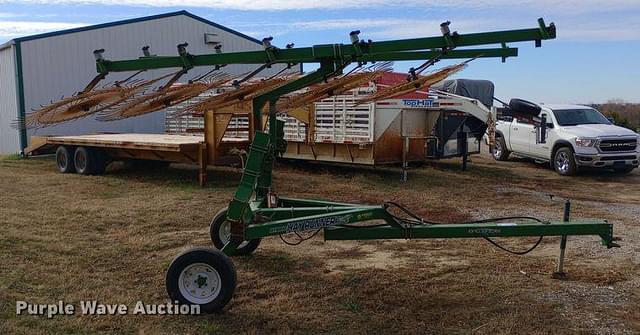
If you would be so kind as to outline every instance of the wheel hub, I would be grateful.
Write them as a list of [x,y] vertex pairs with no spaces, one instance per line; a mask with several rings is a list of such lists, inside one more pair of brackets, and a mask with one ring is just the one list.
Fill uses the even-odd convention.
[[502,148],[500,143],[496,141],[494,149],[494,156],[496,157],[500,157],[502,154]]
[[569,169],[569,158],[567,154],[563,152],[561,152],[557,155],[556,160],[556,166],[559,171],[563,173],[566,173]]
[[[226,245],[231,239],[231,223],[228,221],[226,221],[220,225],[220,229],[219,236],[221,241]],[[248,241],[244,241],[236,248],[241,248],[245,247],[248,243]]]
[[198,288],[202,288],[203,286],[207,286],[207,284],[208,278],[199,274],[198,273],[198,277],[195,282],[198,286]]
[[212,302],[220,294],[221,286],[221,279],[219,273],[211,265],[203,263],[196,263],[185,268],[181,273],[179,279],[179,290],[183,297],[192,303],[199,304],[206,304]]
[[63,155],[59,155],[58,160],[58,165],[62,167],[66,167],[67,163],[66,157]]
[[83,155],[79,155],[77,159],[76,158],[76,162],[78,166],[78,168],[83,169],[85,169],[84,168],[86,164],[86,160],[84,156]]

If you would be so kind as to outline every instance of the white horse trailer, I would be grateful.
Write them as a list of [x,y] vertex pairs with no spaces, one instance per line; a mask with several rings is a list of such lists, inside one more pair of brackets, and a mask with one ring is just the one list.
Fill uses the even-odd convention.
[[[495,119],[492,115],[491,108],[477,99],[438,90],[419,92],[403,97],[357,105],[357,101],[374,93],[376,86],[351,90],[348,94],[330,97],[316,103],[308,124],[291,117],[285,116],[285,138],[288,144],[284,158],[331,162],[371,165],[390,164],[402,164],[405,168],[409,162],[421,162],[426,160],[454,157],[463,157],[463,166],[466,166],[466,156],[480,152],[480,140]],[[486,81],[467,81],[466,86],[484,84],[484,90],[490,94],[488,101],[493,98],[493,84]]]
[[[480,153],[480,140],[487,130],[492,131],[495,118],[492,114],[493,84],[488,81],[458,79],[444,82],[436,90],[432,89],[427,92],[414,92],[398,98],[368,103],[358,104],[359,100],[369,96],[386,84],[375,83],[352,90],[346,94],[333,96],[315,103],[307,122],[303,122],[291,116],[279,115],[285,119],[285,138],[289,144],[283,158],[301,160],[368,165],[399,164],[406,168],[410,162],[421,162],[432,159],[462,157],[464,169],[468,155]],[[200,133],[204,131],[204,122],[202,117],[188,115],[176,117],[176,113],[183,108],[180,104],[167,109],[166,127],[167,133]],[[240,138],[249,141],[248,125],[249,120],[247,115],[236,115],[230,121],[223,138]],[[387,79],[386,83],[391,84],[399,79],[403,81],[405,75],[391,74],[391,80]],[[194,100],[201,99],[216,92],[209,92]]]

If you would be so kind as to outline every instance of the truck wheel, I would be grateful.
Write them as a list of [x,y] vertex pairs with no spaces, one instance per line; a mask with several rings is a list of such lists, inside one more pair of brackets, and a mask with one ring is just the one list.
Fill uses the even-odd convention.
[[72,147],[64,146],[58,146],[56,153],[56,162],[58,169],[61,173],[75,173],[74,155],[74,151]]
[[84,175],[89,175],[94,173],[95,169],[95,162],[96,158],[92,150],[85,147],[78,147],[75,151],[74,158],[74,162],[75,168],[77,173]]
[[204,248],[193,248],[181,254],[173,260],[166,274],[166,289],[172,301],[177,301],[181,304],[194,305],[199,305],[201,311],[206,313],[219,312],[226,306],[233,296],[236,286],[236,270],[230,258],[220,251]]
[[636,168],[634,167],[624,167],[626,168],[622,168],[614,169],[614,173],[619,174],[627,174],[631,172]]
[[563,147],[558,149],[555,153],[553,161],[554,167],[557,173],[564,176],[574,176],[577,172],[577,167],[574,156],[574,153],[572,149],[568,147]]
[[[226,220],[227,212],[227,208],[224,208],[215,215],[212,220],[210,226],[210,237],[215,247],[220,250],[230,241],[231,230],[231,223]],[[243,256],[252,254],[256,250],[262,239],[254,239],[249,241],[244,241],[239,245],[233,255],[239,255]]]
[[493,158],[498,161],[503,161],[507,160],[511,152],[507,150],[506,145],[504,138],[504,137],[501,136],[496,138],[492,154]]

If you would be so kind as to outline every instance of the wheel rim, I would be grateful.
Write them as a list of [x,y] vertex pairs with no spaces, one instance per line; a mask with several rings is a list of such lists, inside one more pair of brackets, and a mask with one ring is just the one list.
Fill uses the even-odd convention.
[[180,274],[178,284],[181,295],[187,300],[192,303],[199,304],[206,304],[211,302],[219,296],[221,289],[221,277],[217,270],[211,265],[204,263],[194,263],[185,268]]
[[565,152],[559,152],[556,156],[556,168],[557,168],[559,172],[563,173],[563,174],[568,172],[569,170],[570,163],[570,159],[567,153]]
[[[230,242],[231,236],[231,225],[229,221],[225,220],[220,226],[219,233],[219,237],[222,243],[225,245]],[[248,241],[244,241],[236,248],[239,249],[245,247],[248,243]]]
[[76,156],[75,161],[75,163],[77,170],[84,170],[86,166],[86,158],[84,154],[80,153]]
[[65,169],[66,169],[68,163],[67,156],[63,154],[59,154],[57,158],[57,163],[60,168]]
[[494,150],[493,152],[494,158],[500,158],[502,154],[502,147],[499,141],[496,141],[494,146]]

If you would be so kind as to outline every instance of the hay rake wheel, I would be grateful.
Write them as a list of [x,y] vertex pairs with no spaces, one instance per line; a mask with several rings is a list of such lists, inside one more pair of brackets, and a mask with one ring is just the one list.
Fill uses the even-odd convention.
[[393,98],[399,96],[419,90],[426,90],[430,86],[445,79],[450,76],[464,69],[467,65],[468,61],[441,69],[428,75],[422,76],[404,83],[399,84],[377,92],[371,96],[364,99],[359,100],[357,104],[362,104],[374,101]]
[[155,112],[168,107],[173,106],[198,96],[207,91],[221,86],[233,79],[228,75],[222,74],[206,80],[198,82],[194,82],[182,85],[176,86],[163,87],[157,91],[147,94],[142,95],[132,100],[128,101],[109,109],[104,109],[100,114],[97,119],[101,121],[112,121],[135,117]]
[[96,114],[114,107],[142,93],[145,89],[161,80],[165,79],[169,75],[149,80],[140,80],[130,81],[131,77],[127,81],[117,82],[115,86],[98,89],[91,88],[47,105],[27,115],[24,120],[18,120],[14,123],[16,127],[24,127],[25,129],[45,127],[86,117]]
[[176,114],[179,116],[188,115],[203,115],[206,111],[218,109],[234,105],[246,101],[250,101],[256,95],[265,90],[276,87],[285,83],[291,79],[284,77],[279,77],[266,80],[254,82],[250,82],[237,88],[231,87],[225,92],[205,99],[199,102],[186,107]]
[[309,106],[315,102],[331,96],[338,95],[360,86],[366,83],[374,81],[383,75],[387,70],[380,71],[364,72],[349,74],[328,82],[310,88],[308,92],[302,93],[289,98],[278,110],[282,111]]

